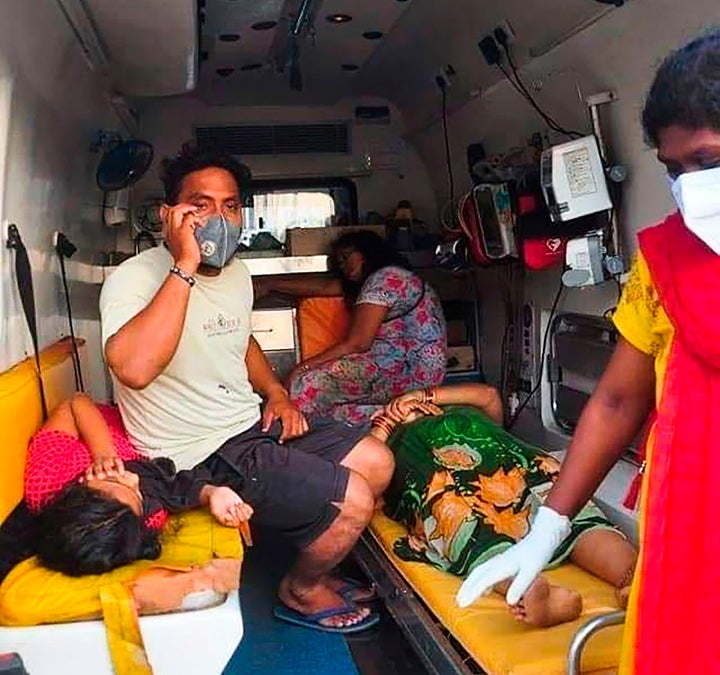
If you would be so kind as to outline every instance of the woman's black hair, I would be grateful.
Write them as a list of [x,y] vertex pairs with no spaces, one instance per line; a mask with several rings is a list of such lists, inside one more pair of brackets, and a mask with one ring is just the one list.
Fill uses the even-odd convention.
[[174,205],[178,202],[183,180],[188,174],[208,168],[220,168],[230,173],[233,177],[241,194],[249,193],[250,172],[247,167],[232,156],[225,153],[201,150],[190,144],[185,144],[178,155],[174,157],[169,157],[162,160],[160,174],[164,188],[166,204]]
[[642,123],[647,142],[656,148],[659,143],[659,135],[662,130],[674,125],[694,130],[708,128],[720,131],[720,30],[713,30],[670,54],[659,67],[647,97],[642,114]]
[[[356,301],[365,280],[373,273],[383,268],[392,266],[407,269],[411,269],[407,260],[392,246],[378,234],[369,230],[356,230],[342,235],[332,243],[329,257],[330,271],[341,279],[344,297],[349,306]],[[338,258],[342,251],[355,251],[361,254],[363,259],[362,278],[357,281],[348,280],[341,273]]]
[[73,482],[60,492],[39,514],[36,544],[36,553],[40,562],[44,567],[72,576],[104,573],[140,559],[156,560],[161,553],[160,532],[147,527],[142,516],[136,515],[130,507],[83,484]]

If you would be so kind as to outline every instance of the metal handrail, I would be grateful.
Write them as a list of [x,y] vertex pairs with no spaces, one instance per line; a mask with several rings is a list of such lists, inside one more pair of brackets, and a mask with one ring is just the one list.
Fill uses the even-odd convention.
[[594,634],[601,630],[610,626],[623,624],[626,616],[625,611],[618,611],[599,616],[590,620],[578,629],[571,642],[568,653],[567,664],[567,671],[568,675],[581,675],[581,656],[587,642]]

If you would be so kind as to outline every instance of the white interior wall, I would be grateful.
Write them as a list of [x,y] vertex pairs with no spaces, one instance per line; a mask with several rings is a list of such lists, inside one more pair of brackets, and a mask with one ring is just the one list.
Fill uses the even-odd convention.
[[[528,63],[522,70],[526,83],[541,85],[536,93],[539,103],[564,125],[589,130],[585,108],[578,95],[578,88],[586,95],[609,89],[613,89],[620,99],[603,111],[603,125],[615,160],[629,169],[620,221],[627,254],[635,250],[635,232],[654,223],[674,207],[662,167],[656,162],[654,152],[645,145],[639,120],[644,97],[652,79],[655,67],[667,53],[713,25],[720,25],[720,4],[715,0],[629,0],[626,5],[609,13],[597,23],[571,38],[549,53]],[[470,185],[464,150],[470,142],[482,141],[489,153],[501,152],[523,144],[532,133],[543,129],[543,123],[507,82],[501,82],[453,109],[449,122],[454,169],[459,191]],[[480,272],[485,315],[486,370],[490,380],[498,380],[502,316],[491,273]],[[561,309],[586,313],[601,313],[615,304],[616,288],[612,282],[592,289],[565,291]],[[411,137],[427,166],[444,167],[444,149],[441,124],[437,122],[427,128],[416,131]],[[527,274],[526,297],[534,301],[537,313],[551,304],[559,282],[559,271]],[[447,199],[446,174],[438,169],[431,176],[440,201]]]
[[[70,29],[54,0],[12,0],[0,3],[0,216],[3,240],[0,252],[0,371],[21,360],[33,350],[17,293],[14,275],[14,255],[4,247],[8,223],[17,223],[31,257],[41,345],[45,346],[68,333],[57,258],[53,255],[53,231],[62,230],[79,249],[73,259],[91,261],[98,252],[114,248],[115,233],[102,227],[99,208],[101,196],[93,181],[98,156],[88,150],[99,128],[114,128],[117,122],[98,79],[89,68]],[[99,325],[97,303],[98,285],[72,284],[77,335],[88,339],[88,371],[85,375],[94,396],[103,397],[107,391],[100,353]]]
[[[354,100],[327,107],[254,107],[210,106],[190,97],[162,100],[148,103],[142,112],[140,135],[154,144],[156,156],[154,166],[134,188],[134,200],[162,194],[158,173],[158,162],[162,157],[176,154],[183,143],[194,139],[195,126],[231,124],[304,123],[351,121],[355,105],[384,104],[388,102],[375,100]],[[436,200],[430,176],[418,154],[412,146],[407,146],[404,160],[398,170],[377,170],[368,175],[358,175],[353,178],[357,186],[359,212],[376,211],[383,214],[391,212],[400,199],[410,199],[418,217],[432,224],[436,219]],[[285,177],[295,175],[333,176],[362,169],[361,155],[366,150],[372,150],[372,138],[380,134],[394,146],[402,143],[403,128],[397,108],[391,108],[392,123],[389,128],[376,125],[354,125],[352,133],[352,156],[332,155],[250,156],[243,158],[255,175],[265,177]]]

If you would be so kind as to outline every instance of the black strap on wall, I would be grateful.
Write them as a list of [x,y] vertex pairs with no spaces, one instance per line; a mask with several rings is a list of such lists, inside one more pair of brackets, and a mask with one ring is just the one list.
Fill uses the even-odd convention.
[[44,421],[48,416],[48,411],[41,371],[35,303],[31,268],[27,251],[16,225],[10,224],[8,228],[8,237],[7,244],[8,248],[15,250],[15,274],[27,324],[30,332],[34,349],[42,410]]
[[69,328],[69,332],[72,343],[72,352],[76,391],[85,392],[79,352],[74,332],[71,301],[68,285],[65,264],[65,258],[69,258],[74,254],[77,249],[61,232],[57,232],[56,250],[59,260],[62,281],[66,304]]

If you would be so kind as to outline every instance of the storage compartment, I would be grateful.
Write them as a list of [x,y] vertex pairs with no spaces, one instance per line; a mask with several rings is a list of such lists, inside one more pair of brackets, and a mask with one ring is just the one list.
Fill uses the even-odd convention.
[[296,323],[295,319],[296,313],[295,308],[286,308],[253,310],[251,319],[252,333],[265,354],[275,374],[281,381],[285,379],[299,361],[299,343],[297,338]]
[[265,352],[287,350],[294,350],[296,346],[295,331],[295,310],[291,308],[256,310],[252,312],[251,322],[252,334]]
[[342,235],[351,232],[362,230],[372,231],[384,238],[386,234],[386,225],[368,225],[366,226],[333,226],[317,228],[295,228],[287,230],[286,239],[286,254],[293,256],[307,256],[328,254],[332,242]]

